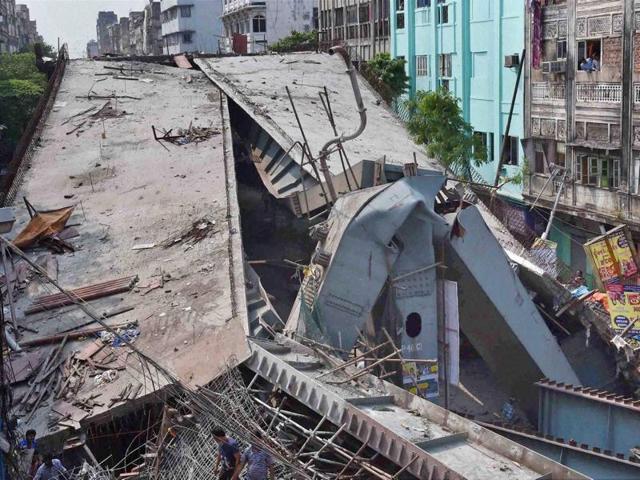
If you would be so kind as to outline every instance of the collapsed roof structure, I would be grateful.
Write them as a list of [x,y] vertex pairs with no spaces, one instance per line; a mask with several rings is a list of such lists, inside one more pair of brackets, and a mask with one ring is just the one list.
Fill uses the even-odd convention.
[[[584,383],[517,276],[499,242],[513,241],[481,205],[471,206],[416,144],[368,86],[337,57],[321,54],[197,59],[201,72],[141,63],[70,62],[29,164],[24,164],[15,195],[18,224],[9,237],[45,218],[47,210],[75,207],[72,215],[44,228],[25,252],[3,241],[16,266],[5,269],[20,345],[11,357],[15,395],[25,401],[15,409],[24,426],[35,426],[45,442],[64,441],[70,451],[84,442],[75,436],[78,430],[88,433],[86,445],[101,458],[119,453],[111,468],[123,477],[209,478],[210,428],[221,424],[242,442],[256,441],[255,431],[263,432],[264,446],[279,460],[284,478],[543,479],[579,479],[592,477],[550,459],[451,411],[449,388],[472,400],[474,414],[486,409],[469,389],[455,343],[463,334],[488,367],[484,375],[495,380],[504,399],[516,395],[524,416],[536,419],[535,382],[545,377],[562,384]],[[316,246],[292,263],[301,279],[289,301],[279,275],[262,274],[248,252],[271,241],[269,234],[252,239],[246,220],[253,209],[272,225],[278,251],[301,240],[276,222],[311,227]],[[613,457],[606,466],[638,471],[631,460]],[[361,85],[362,103],[356,111],[351,92],[354,77]],[[366,128],[352,141],[340,133],[362,126],[366,107]],[[242,177],[244,167],[256,172],[259,186]],[[130,423],[144,426],[117,433]],[[119,438],[106,447],[100,438]],[[342,138],[332,147],[325,147],[332,138]],[[130,463],[129,443],[137,460]],[[23,196],[29,208],[19,208]],[[279,199],[275,209],[268,197]]]

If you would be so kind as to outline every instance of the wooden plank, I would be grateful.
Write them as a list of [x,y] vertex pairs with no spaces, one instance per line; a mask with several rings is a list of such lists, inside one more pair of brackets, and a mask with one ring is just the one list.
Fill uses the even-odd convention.
[[80,352],[75,355],[78,360],[85,361],[101,350],[106,345],[100,340],[95,340],[88,345]]
[[179,55],[175,55],[173,58],[175,63],[179,68],[184,69],[193,69],[193,67],[186,56],[187,55],[181,54]]

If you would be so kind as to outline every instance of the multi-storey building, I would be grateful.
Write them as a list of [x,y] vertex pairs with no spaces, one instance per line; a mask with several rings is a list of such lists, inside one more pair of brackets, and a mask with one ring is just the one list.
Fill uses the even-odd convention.
[[144,23],[145,15],[144,11],[133,11],[129,13],[129,51],[131,55],[143,55],[147,53],[144,50]]
[[120,39],[121,35],[120,28],[120,23],[115,23],[107,27],[107,32],[109,47],[109,51],[105,53],[120,54],[120,44],[121,46]]
[[149,55],[162,55],[162,33],[161,10],[161,5],[160,1],[149,0],[151,1],[146,5],[144,10],[143,43],[143,53]]
[[389,20],[390,0],[319,0],[318,25],[318,30],[320,49],[325,51],[333,45],[338,44],[345,46],[354,61],[368,61],[378,53],[390,52],[390,27]]
[[87,43],[86,50],[87,58],[93,58],[99,56],[98,42],[92,39]]
[[102,11],[98,13],[97,25],[96,26],[97,40],[100,54],[114,53],[112,44],[108,30],[108,27],[118,22],[118,16],[112,11]]
[[19,45],[16,16],[16,9],[15,0],[0,0],[0,53],[13,53],[19,50]]
[[588,273],[590,269],[580,244],[587,238],[597,235],[603,226],[625,223],[630,226],[636,238],[640,238],[640,195],[638,182],[640,177],[640,11],[640,2],[632,0],[534,0],[528,12],[527,43],[531,52],[526,70],[527,94],[526,109],[527,155],[530,174],[525,177],[524,198],[536,207],[551,210],[557,200],[557,220],[553,225],[550,238],[557,242],[558,256],[565,262]]
[[[410,81],[408,96],[413,97],[418,90],[427,91],[442,88],[449,90],[460,102],[465,120],[470,123],[487,148],[488,163],[472,171],[474,180],[494,184],[497,174],[504,178],[515,178],[522,169],[524,157],[520,141],[523,137],[524,81],[517,82],[524,44],[525,1],[516,0],[392,0],[391,31],[391,43],[392,57],[404,57]],[[519,200],[522,187],[516,182],[509,182],[499,192]],[[499,163],[504,138],[505,143],[504,156]],[[510,128],[506,136],[507,123]]]
[[38,34],[36,20],[31,20],[29,9],[26,5],[20,4],[16,4],[14,0],[0,0],[0,53],[14,53],[30,46],[38,42],[42,42],[42,37]]
[[214,53],[219,51],[219,40],[222,36],[222,23],[220,18],[222,14],[222,0],[161,0],[161,11],[163,46],[164,53],[171,55],[186,52],[195,52]]
[[35,21],[30,19],[30,15],[29,8],[25,5],[21,4],[17,4],[15,8],[16,18],[16,28],[18,40],[18,45],[20,49],[27,47],[34,44],[39,41],[39,36],[37,32],[37,26]]
[[120,41],[119,47],[117,53],[124,55],[135,54],[135,52],[132,52],[130,47],[130,24],[129,17],[121,17],[119,21]]
[[303,32],[308,32],[313,30],[315,26],[314,14],[315,10],[315,0],[271,0],[267,2],[251,0],[224,0],[224,9],[222,18],[225,37],[224,50],[241,54],[246,53],[258,53],[267,51],[269,45],[289,35],[294,31]]

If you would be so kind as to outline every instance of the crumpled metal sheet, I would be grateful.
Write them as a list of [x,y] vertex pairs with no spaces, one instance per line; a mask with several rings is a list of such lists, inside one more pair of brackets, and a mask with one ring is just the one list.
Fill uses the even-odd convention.
[[23,249],[28,248],[43,239],[56,235],[62,231],[76,206],[71,206],[54,210],[37,212],[31,219],[27,225],[18,235],[13,242],[16,247]]

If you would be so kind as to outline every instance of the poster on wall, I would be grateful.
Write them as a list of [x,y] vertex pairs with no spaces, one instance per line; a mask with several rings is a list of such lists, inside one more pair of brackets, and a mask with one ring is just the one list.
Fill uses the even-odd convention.
[[405,389],[414,394],[424,398],[431,398],[438,397],[439,393],[438,378],[438,367],[437,362],[430,362],[417,364],[416,362],[405,362],[402,367],[403,379],[403,385]]
[[587,256],[590,260],[596,277],[602,290],[608,290],[607,285],[616,283],[623,284],[637,275],[639,271],[636,259],[636,253],[630,236],[625,226],[619,226],[603,235],[588,242],[584,245]]
[[[607,293],[609,298],[609,310],[612,329],[619,335],[629,326],[632,321],[636,321],[640,318],[640,286],[632,285],[610,284],[607,289]],[[634,349],[640,346],[640,321],[637,321],[632,328],[625,335],[625,340],[632,345]]]

